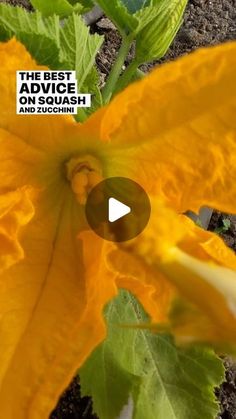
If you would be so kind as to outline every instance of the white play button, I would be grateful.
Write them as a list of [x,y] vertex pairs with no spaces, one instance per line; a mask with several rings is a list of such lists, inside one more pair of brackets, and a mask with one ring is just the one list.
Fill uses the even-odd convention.
[[108,216],[109,222],[114,222],[119,219],[123,217],[131,212],[131,208],[114,198],[109,198],[108,203]]
[[148,223],[151,211],[150,201],[148,196],[142,187],[132,180],[124,177],[114,177],[105,179],[99,183],[89,192],[85,208],[85,213],[88,224],[95,234],[106,240],[114,242],[122,242],[130,240],[139,235],[144,229]]

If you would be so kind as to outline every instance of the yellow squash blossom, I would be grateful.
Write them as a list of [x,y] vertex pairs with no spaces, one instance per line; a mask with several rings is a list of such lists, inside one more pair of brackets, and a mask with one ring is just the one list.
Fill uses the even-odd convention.
[[[132,85],[116,97],[109,106],[98,111],[84,124],[76,124],[72,117],[16,115],[15,100],[16,70],[47,69],[36,65],[22,45],[14,39],[0,46],[1,75],[0,80],[0,340],[0,416],[5,419],[47,419],[60,394],[80,366],[106,334],[102,311],[105,304],[116,294],[119,287],[125,287],[136,295],[159,328],[171,330],[180,342],[199,341],[236,344],[236,257],[216,235],[202,230],[182,214],[187,210],[197,211],[204,204],[224,211],[235,212],[236,196],[236,42],[197,52],[161,67],[141,81]],[[84,206],[89,190],[102,179],[114,176],[127,177],[139,183],[150,196],[152,207],[150,222],[146,228],[137,238],[119,245],[104,241],[89,230],[85,216]]]

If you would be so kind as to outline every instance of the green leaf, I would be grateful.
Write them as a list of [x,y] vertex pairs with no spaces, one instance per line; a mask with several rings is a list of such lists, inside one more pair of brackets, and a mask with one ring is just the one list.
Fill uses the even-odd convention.
[[33,7],[39,11],[45,16],[50,16],[55,14],[61,17],[65,17],[69,15],[75,11],[78,12],[82,12],[83,8],[82,5],[77,2],[74,2],[75,4],[74,8],[70,1],[64,0],[52,0],[54,1],[46,0],[30,0],[31,3]]
[[108,325],[108,335],[106,339],[92,354],[80,371],[80,377],[83,394],[92,396],[94,409],[100,419],[115,419],[128,399],[132,397],[134,404],[133,419],[215,419],[219,410],[214,393],[214,388],[224,380],[224,368],[221,360],[209,349],[197,347],[186,350],[179,349],[175,346],[171,337],[152,334],[149,330],[131,327],[122,327],[122,324],[138,325],[149,321],[147,316],[138,302],[131,294],[125,291],[121,291],[118,297],[109,304],[106,310],[106,317]]
[[146,9],[143,13],[139,13],[135,16],[140,18],[140,23],[137,30],[138,34],[136,40],[136,56],[135,58],[138,63],[142,63],[163,57],[167,51],[181,25],[183,20],[183,16],[188,0],[155,0],[155,5]]
[[89,28],[85,25],[80,16],[73,14],[67,20],[64,26],[60,31],[60,48],[61,62],[63,63],[63,67],[69,70],[76,70],[77,74],[79,90],[83,85],[83,84],[91,70],[95,61],[95,57],[103,41],[103,37],[96,34],[92,36],[89,32]]
[[[50,68],[56,70],[76,70],[79,90],[88,93],[93,93],[95,100],[93,107],[98,106],[101,100],[98,89],[98,80],[95,76],[93,68],[95,61],[95,57],[103,41],[103,37],[97,35],[91,35],[88,28],[84,23],[81,17],[73,13],[65,21],[62,27],[58,16],[43,17],[40,12],[30,13],[19,7],[14,7],[4,4],[0,4],[0,39],[5,40],[15,35],[17,39],[21,41],[39,64],[46,65]],[[90,90],[84,91],[86,85]]]
[[60,43],[59,37],[60,25],[59,18],[55,16],[43,19],[42,15],[38,12],[34,13],[30,13],[20,7],[14,7],[4,4],[0,4],[0,40],[4,40],[3,34],[5,34],[5,39],[8,39],[14,36],[25,45],[31,55],[35,58],[37,62],[43,65],[47,65],[54,69],[59,65]]
[[117,362],[115,352],[112,352],[108,345],[104,345],[99,347],[95,353],[91,357],[88,363],[82,369],[80,375],[80,382],[82,387],[83,395],[93,395],[93,402],[95,410],[100,419],[110,419],[117,418],[123,407],[127,403],[129,395],[133,392],[135,387],[138,386],[138,378],[132,375]]
[[84,110],[88,116],[94,112],[103,105],[103,102],[101,92],[99,88],[99,75],[97,70],[95,66],[93,66],[91,70],[87,76],[80,90],[81,93],[87,93],[87,92],[91,93],[92,97],[92,106],[89,108],[84,108]]

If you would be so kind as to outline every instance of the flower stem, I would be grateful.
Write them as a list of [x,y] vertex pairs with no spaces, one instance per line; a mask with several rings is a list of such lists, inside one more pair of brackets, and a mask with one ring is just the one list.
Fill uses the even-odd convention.
[[139,65],[135,60],[131,62],[122,75],[119,79],[116,85],[115,92],[117,93],[125,88],[129,83],[135,74],[136,76],[136,78],[140,78],[140,76],[137,77],[138,65]]
[[137,80],[140,79],[144,78],[146,76],[145,72],[144,72],[141,70],[137,68],[136,73],[136,78]]
[[122,66],[129,51],[132,41],[133,40],[129,37],[124,37],[119,52],[113,67],[108,77],[105,87],[104,87],[102,92],[103,100],[104,104],[107,104],[110,100],[114,91],[119,77],[121,72]]

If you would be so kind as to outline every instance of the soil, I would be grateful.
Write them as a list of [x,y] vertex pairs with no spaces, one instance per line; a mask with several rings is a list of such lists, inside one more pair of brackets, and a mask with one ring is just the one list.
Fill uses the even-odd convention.
[[58,404],[55,410],[51,413],[50,419],[98,419],[97,416],[92,413],[92,402],[91,398],[87,397],[81,397],[80,391],[79,378],[75,377],[69,386],[66,390],[62,395]]
[[226,380],[216,392],[216,394],[220,402],[221,412],[217,419],[236,419],[236,367],[235,362],[230,358],[225,358],[224,362],[226,370]]
[[[214,211],[210,222],[208,230],[215,231],[215,229],[220,230],[220,235],[223,239],[227,245],[235,251],[236,251],[236,215],[231,215],[223,213],[221,213],[218,211]],[[225,220],[229,220],[229,226],[225,232],[224,225]]]
[[[236,39],[236,0],[189,0],[189,4],[186,10],[183,25],[171,47],[165,57],[161,60],[140,66],[144,72],[148,72],[155,66],[165,61],[172,60],[182,55],[190,52],[199,47],[218,44],[229,40]],[[92,400],[87,397],[81,398],[80,391],[79,378],[75,377],[69,386],[62,395],[55,410],[51,414],[50,419],[98,419],[92,412]],[[105,35],[105,41],[97,58],[97,65],[100,75],[102,86],[110,70],[116,57],[117,52],[120,46],[121,40],[114,26],[107,18],[103,17],[96,23],[92,25],[91,31]],[[231,358],[224,359],[226,370],[226,381],[216,392],[221,405],[221,413],[218,419],[236,419],[236,364]],[[214,211],[208,230],[218,230],[228,246],[236,251],[236,216],[224,214]],[[24,7],[29,10],[33,10],[28,0],[0,0],[0,2],[4,2]],[[128,56],[123,69],[128,65],[134,54],[135,45],[133,45]],[[224,230],[224,219],[231,220],[226,232]]]

